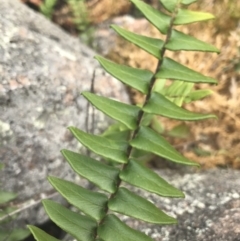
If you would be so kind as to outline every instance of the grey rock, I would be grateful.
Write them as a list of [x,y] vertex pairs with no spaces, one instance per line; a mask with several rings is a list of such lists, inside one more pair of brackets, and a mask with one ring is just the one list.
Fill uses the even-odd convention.
[[[95,53],[77,39],[70,36],[42,16],[29,9],[18,0],[1,0],[0,5],[0,161],[4,163],[5,167],[0,176],[1,189],[18,193],[17,205],[24,209],[25,205],[30,206],[41,198],[53,194],[53,190],[46,180],[47,175],[51,175],[69,179],[76,179],[75,175],[59,153],[62,148],[78,151],[80,146],[66,128],[72,125],[84,130],[86,129],[87,102],[79,93],[90,89],[93,72],[96,69],[95,92],[110,97],[118,99],[125,102],[129,102],[128,96],[123,85],[105,73],[93,58]],[[41,208],[37,207],[21,216],[27,223],[42,223],[45,219],[40,213]],[[94,133],[98,133],[110,124],[110,120],[100,113],[96,112]],[[86,184],[81,180],[82,185]]]

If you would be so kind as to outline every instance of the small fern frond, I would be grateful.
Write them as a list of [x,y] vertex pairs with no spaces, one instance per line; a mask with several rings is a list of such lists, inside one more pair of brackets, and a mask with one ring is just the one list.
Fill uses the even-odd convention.
[[[87,133],[75,127],[68,128],[77,140],[87,148],[107,161],[103,163],[87,156],[67,150],[62,150],[63,155],[75,172],[95,185],[99,188],[99,192],[87,190],[71,182],[62,180],[54,177],[49,177],[50,183],[68,202],[81,211],[81,214],[72,211],[54,202],[46,200],[43,202],[46,212],[53,221],[64,230],[80,241],[148,241],[153,240],[143,233],[129,227],[117,217],[116,213],[122,214],[151,223],[160,224],[175,224],[178,220],[166,214],[149,201],[123,186],[124,183],[135,186],[146,191],[165,197],[179,198],[185,196],[182,192],[163,179],[153,171],[141,164],[136,157],[137,151],[154,154],[176,163],[193,166],[198,166],[198,164],[184,157],[176,150],[157,132],[148,126],[154,115],[163,116],[172,119],[192,121],[215,117],[214,115],[191,112],[181,107],[183,103],[192,101],[208,95],[210,91],[192,91],[193,85],[197,83],[217,84],[216,80],[210,77],[205,76],[165,56],[165,50],[176,51],[182,50],[191,51],[220,52],[217,48],[174,29],[175,25],[192,23],[198,21],[203,21],[215,18],[211,14],[191,11],[180,8],[196,1],[194,0],[160,0],[168,14],[159,11],[140,0],[130,0],[142,13],[160,32],[166,36],[164,40],[139,35],[126,30],[115,25],[111,26],[119,35],[157,58],[158,62],[155,72],[116,64],[98,55],[96,58],[105,70],[120,81],[146,95],[145,101],[142,106],[135,106],[126,104],[87,92],[81,94],[95,107],[118,122],[109,132],[102,135],[95,135]],[[36,240],[41,241],[49,240],[56,241],[35,227],[29,226]],[[165,86],[166,79],[173,81],[170,86]]]

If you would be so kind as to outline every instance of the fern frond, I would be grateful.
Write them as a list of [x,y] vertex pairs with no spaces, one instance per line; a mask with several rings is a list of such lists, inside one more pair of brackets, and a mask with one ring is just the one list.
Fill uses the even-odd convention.
[[[194,38],[174,29],[174,25],[185,24],[207,20],[214,18],[212,14],[191,11],[181,8],[196,1],[194,0],[161,0],[162,4],[169,13],[160,12],[142,1],[138,0],[130,0],[142,13],[161,33],[165,35],[165,40],[138,35],[114,25],[112,27],[119,35],[157,58],[158,62],[155,72],[138,69],[116,64],[98,55],[96,58],[105,70],[120,81],[146,95],[145,102],[142,106],[136,106],[125,104],[87,92],[81,94],[98,109],[118,122],[108,134],[96,136],[73,127],[68,128],[78,141],[90,150],[104,158],[108,164],[104,164],[92,158],[67,150],[61,152],[76,173],[85,178],[100,188],[100,192],[91,192],[70,182],[53,177],[49,178],[50,183],[74,206],[80,210],[81,214],[69,210],[62,206],[51,201],[43,201],[46,211],[51,219],[64,230],[80,241],[147,241],[153,240],[146,235],[129,227],[118,218],[115,213],[122,214],[151,223],[164,224],[173,224],[177,222],[175,218],[171,217],[160,210],[153,204],[133,192],[122,186],[124,182],[160,196],[177,198],[184,197],[183,193],[155,173],[144,166],[135,158],[137,150],[157,155],[170,161],[185,165],[198,166],[198,164],[184,157],[176,150],[157,132],[149,127],[149,122],[154,115],[163,116],[172,119],[196,121],[215,117],[215,115],[195,113],[186,110],[181,107],[182,103],[206,96],[209,92],[194,93],[190,91],[195,83],[206,83],[213,84],[217,83],[215,79],[203,75],[165,56],[165,50],[176,51],[180,50],[191,51],[220,52],[217,48]],[[45,241],[46,234],[31,226],[30,229],[38,241]],[[174,83],[169,87],[165,87],[165,79],[170,79]]]

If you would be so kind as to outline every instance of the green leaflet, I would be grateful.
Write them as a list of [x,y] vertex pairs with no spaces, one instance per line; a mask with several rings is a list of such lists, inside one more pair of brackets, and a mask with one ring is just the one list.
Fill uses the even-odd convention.
[[109,201],[109,208],[113,211],[145,221],[150,223],[163,224],[175,224],[177,220],[167,215],[159,209],[153,204],[145,199],[137,195],[125,188],[121,187],[117,192],[115,196]]
[[182,0],[182,4],[188,5],[197,1],[198,0]]
[[[161,0],[159,1],[163,4],[164,8],[170,12],[173,12],[178,2],[178,0]],[[181,3],[187,5],[191,4],[192,3],[198,1],[196,0],[182,0]]]
[[216,84],[217,82],[216,80],[210,77],[205,76],[184,66],[173,60],[169,58],[164,58],[163,63],[160,69],[156,74],[155,76],[156,78],[169,79],[173,79],[182,80],[187,82],[198,83],[212,83]]
[[136,0],[130,0],[142,13],[161,33],[166,34],[169,26],[170,24],[171,17],[161,12],[147,4],[142,1]]
[[173,12],[178,2],[178,0],[161,0],[159,1],[163,4],[164,8],[170,12]]
[[113,76],[125,84],[136,89],[144,94],[147,94],[149,86],[150,81],[153,76],[153,73],[147,70],[138,69],[118,64],[117,64],[102,57],[98,56],[95,57],[106,71]]
[[7,230],[1,230],[0,228],[0,240],[3,241],[18,241],[25,240],[30,234],[29,230],[25,229],[19,229],[13,228],[13,230],[5,231]]
[[104,164],[89,157],[70,151],[66,150],[62,150],[61,152],[68,162],[74,171],[80,175],[96,185],[103,190],[104,190],[110,193],[114,193],[116,191],[117,183],[117,179],[119,172],[117,168],[110,166]]
[[174,22],[174,25],[179,25],[192,23],[202,21],[213,19],[215,18],[212,14],[208,13],[202,12],[191,11],[186,9],[179,9],[179,10]]
[[40,241],[60,241],[60,240],[53,237],[40,229],[34,226],[30,225],[28,225],[28,227],[33,235],[35,239],[35,240]]
[[89,92],[83,92],[82,95],[89,101],[98,109],[103,112],[107,115],[127,126],[129,129],[133,130],[137,128],[137,119],[140,108],[136,106],[130,105],[124,103],[109,99],[109,98],[98,96]]
[[197,90],[193,91],[188,94],[186,100],[185,98],[185,103],[187,103],[198,100],[202,99],[212,94],[213,92],[213,91],[208,89],[205,89],[201,90]]
[[163,179],[157,174],[148,168],[142,165],[138,162],[131,159],[126,167],[122,172],[121,170],[120,176],[121,180],[122,180],[130,184],[138,187],[161,196],[168,197],[184,197],[184,195],[182,192],[171,185]]
[[99,237],[105,241],[153,241],[152,239],[143,233],[142,233],[131,228],[125,224],[118,218],[114,215],[110,214],[104,218],[102,225],[98,227],[98,233]]
[[130,143],[132,147],[150,152],[174,162],[181,164],[197,166],[199,166],[199,164],[189,160],[183,156],[172,147],[164,138],[154,131],[147,127],[145,127],[141,126],[139,131],[135,138]]
[[11,192],[1,191],[0,189],[0,204],[3,204],[13,200],[17,197],[17,194]]
[[90,218],[86,216],[81,215],[70,210],[55,202],[48,200],[43,200],[42,202],[47,213],[51,220],[55,223],[65,231],[70,234],[78,240],[81,241],[94,241],[95,237],[94,238],[97,226],[97,223]]
[[164,88],[162,93],[160,92],[158,93],[162,94],[167,97],[170,98],[184,97],[188,95],[191,91],[194,85],[194,83],[187,82],[181,81],[179,81],[175,80],[171,85]]
[[181,107],[187,96],[191,91],[194,85],[194,84],[189,82],[179,81],[176,80],[169,86],[164,87],[161,91],[155,91],[163,95],[168,99],[177,105]]
[[120,163],[127,163],[128,160],[126,152],[128,146],[127,142],[123,141],[119,141],[111,140],[101,136],[98,136],[86,133],[74,127],[69,127],[69,129],[76,138],[85,146],[94,152],[106,158],[108,158],[112,160],[113,161]]
[[216,48],[216,47],[204,42],[197,39],[191,36],[185,34],[179,31],[175,30],[173,30],[172,33],[170,40],[166,45],[166,49],[174,51],[184,50],[189,51],[195,51],[214,52],[218,53],[221,51],[220,50]]
[[104,217],[106,209],[106,205],[109,198],[105,195],[97,192],[90,191],[82,187],[71,182],[67,181],[54,177],[49,177],[48,179],[49,181],[52,185],[66,200],[87,215],[95,219],[95,220],[99,220]]
[[175,137],[183,138],[187,138],[190,134],[190,132],[189,128],[185,123],[181,123],[181,124],[175,126],[170,130],[167,132],[167,135]]
[[112,28],[121,36],[127,40],[132,43],[149,53],[157,58],[160,58],[160,51],[163,46],[163,41],[159,39],[153,38],[148,37],[136,34],[119,27],[115,25],[111,25]]
[[153,92],[147,104],[143,107],[143,111],[152,114],[154,114],[174,119],[181,120],[190,121],[201,120],[209,118],[215,118],[215,116],[211,114],[201,114],[192,112],[184,109],[178,106],[171,101],[170,101],[160,93]]

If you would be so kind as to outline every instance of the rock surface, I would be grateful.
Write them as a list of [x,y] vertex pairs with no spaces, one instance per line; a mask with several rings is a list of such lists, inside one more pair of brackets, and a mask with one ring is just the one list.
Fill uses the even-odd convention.
[[[64,148],[77,151],[79,147],[78,142],[74,139],[66,128],[72,125],[86,130],[86,109],[87,103],[79,92],[90,89],[93,72],[96,69],[95,92],[127,102],[129,101],[128,96],[122,84],[105,73],[93,58],[95,53],[76,39],[69,36],[42,16],[29,9],[17,0],[1,0],[0,7],[0,127],[0,160],[6,165],[0,176],[1,189],[18,192],[18,202],[28,204],[52,193],[52,188],[45,178],[50,175],[71,179],[75,176],[60,154],[60,150]],[[44,221],[38,207],[32,211],[30,221],[29,214],[24,215],[27,223],[40,223]],[[98,113],[95,118],[97,124],[95,130],[97,132],[109,124],[109,119],[105,118],[103,114]]]
[[[16,0],[1,0],[0,13],[0,156],[0,160],[5,163],[5,168],[0,177],[0,181],[4,189],[16,191],[19,195],[18,203],[23,208],[52,193],[52,189],[46,180],[46,175],[53,175],[70,179],[75,179],[74,175],[59,153],[60,149],[65,148],[76,150],[80,147],[66,130],[67,126],[73,125],[85,129],[86,111],[86,102],[78,93],[89,88],[93,71],[96,67],[95,91],[99,93],[117,98],[127,102],[128,98],[124,89],[117,81],[104,74],[93,58],[94,53],[76,39],[72,38],[42,17],[28,9]],[[178,170],[172,169],[163,169],[157,172],[171,183],[185,192],[187,198],[173,200],[134,190],[154,202],[160,208],[169,214],[178,218],[179,225],[170,226],[148,225],[144,223],[124,217],[121,218],[131,226],[145,232],[157,241],[240,241],[240,235],[240,178],[239,171],[219,169],[201,172],[186,168]],[[23,226],[27,223],[41,223],[45,221],[42,208],[38,205],[31,209],[22,212],[16,225]],[[96,118],[101,120],[101,126],[96,126],[97,130],[105,127],[108,122],[102,115],[98,114]]]

